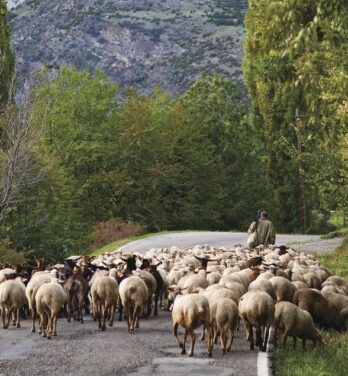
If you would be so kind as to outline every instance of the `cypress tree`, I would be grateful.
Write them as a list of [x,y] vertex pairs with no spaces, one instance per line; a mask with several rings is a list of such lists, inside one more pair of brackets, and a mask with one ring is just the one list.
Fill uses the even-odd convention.
[[0,114],[4,106],[8,99],[11,81],[15,70],[15,55],[11,49],[10,36],[10,30],[7,19],[7,2],[4,0],[0,0]]

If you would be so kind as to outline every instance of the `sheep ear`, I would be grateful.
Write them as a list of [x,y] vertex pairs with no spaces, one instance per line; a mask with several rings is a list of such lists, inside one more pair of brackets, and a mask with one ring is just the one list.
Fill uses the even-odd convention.
[[193,255],[194,257],[200,261],[203,259],[195,255]]
[[119,258],[125,262],[129,261],[128,260],[122,257]]
[[174,291],[177,286],[176,285],[172,285],[168,287],[167,290],[170,291]]

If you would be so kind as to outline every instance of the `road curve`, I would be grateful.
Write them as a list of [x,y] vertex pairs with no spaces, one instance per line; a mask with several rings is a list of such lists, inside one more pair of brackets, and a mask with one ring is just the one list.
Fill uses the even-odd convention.
[[[247,233],[235,232],[218,232],[196,231],[191,232],[181,232],[165,234],[150,237],[131,242],[118,249],[125,251],[131,251],[143,253],[153,248],[168,248],[173,246],[184,247],[192,247],[196,245],[206,245],[220,247],[231,247],[237,244],[246,245],[247,237]],[[293,242],[306,242],[317,241],[321,238],[317,235],[289,235],[279,234],[276,239],[276,244],[282,245],[280,244],[286,245]]]

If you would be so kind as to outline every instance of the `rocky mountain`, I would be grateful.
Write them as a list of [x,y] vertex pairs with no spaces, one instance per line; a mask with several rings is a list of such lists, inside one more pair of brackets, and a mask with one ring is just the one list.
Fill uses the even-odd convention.
[[243,30],[243,18],[248,0],[26,0],[12,0],[11,6],[20,4],[9,11],[13,42],[17,60],[17,73],[22,80],[45,64],[52,69],[65,65],[75,65],[79,68],[100,69],[107,73],[111,79],[125,85],[131,85],[143,92],[149,92],[154,85],[160,85],[174,94],[181,92],[202,74],[219,73],[227,77],[240,77],[240,67],[242,55]]

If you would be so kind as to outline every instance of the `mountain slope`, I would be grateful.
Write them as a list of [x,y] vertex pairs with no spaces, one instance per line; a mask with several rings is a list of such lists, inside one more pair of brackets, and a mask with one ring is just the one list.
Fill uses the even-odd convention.
[[247,0],[104,0],[28,0],[10,11],[10,22],[12,29],[13,45],[17,55],[17,70],[20,77],[27,77],[31,72],[39,69],[44,62],[51,68],[73,64],[80,68],[100,69],[106,72],[111,79],[125,85],[132,85],[144,92],[148,92],[152,86],[158,84],[175,94],[182,91],[203,73],[220,73],[228,77],[240,76],[243,33],[242,19],[247,5]]

